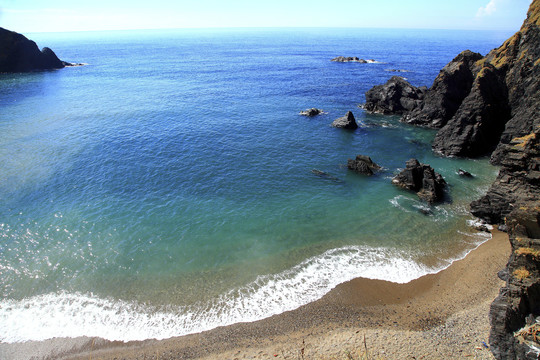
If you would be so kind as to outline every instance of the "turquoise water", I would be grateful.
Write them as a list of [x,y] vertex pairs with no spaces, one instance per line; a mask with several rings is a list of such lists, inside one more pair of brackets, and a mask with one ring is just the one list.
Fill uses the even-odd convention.
[[[395,117],[368,115],[356,106],[364,101],[364,92],[394,75],[389,69],[409,70],[403,74],[415,85],[430,85],[440,69],[464,48],[485,54],[509,36],[505,33],[446,31],[321,29],[249,30],[201,30],[50,34],[29,34],[39,45],[52,47],[61,59],[89,65],[48,72],[0,76],[0,341],[9,342],[87,335],[123,341],[181,335],[241,321],[252,321],[295,308],[319,298],[338,284],[358,276],[404,282],[445,267],[487,238],[469,229],[468,203],[486,191],[497,172],[487,161],[437,158],[429,148],[434,131],[402,125]],[[391,185],[390,178],[413,156],[433,166],[450,183],[447,202],[429,208],[430,216],[418,210],[428,208],[413,195]],[[385,169],[374,177],[365,177],[349,172],[344,164],[357,154],[366,154]],[[330,127],[331,121],[352,109],[361,127],[352,132]],[[329,60],[339,55],[378,60],[372,64],[337,64]],[[299,110],[319,106],[328,113],[311,119],[298,115]],[[460,178],[455,173],[459,167],[474,173],[475,179]],[[319,178],[311,170],[325,171],[334,178]]]

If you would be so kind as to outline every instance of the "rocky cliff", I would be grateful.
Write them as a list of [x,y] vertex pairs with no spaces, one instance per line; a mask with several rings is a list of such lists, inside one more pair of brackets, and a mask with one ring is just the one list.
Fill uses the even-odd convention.
[[[434,151],[447,156],[474,157],[490,154],[492,163],[501,166],[499,174],[485,196],[471,203],[471,213],[493,224],[506,223],[513,251],[506,269],[500,274],[506,284],[491,307],[490,315],[491,325],[490,343],[492,351],[497,359],[540,359],[540,76],[540,0],[533,0],[523,25],[519,31],[502,45],[485,56],[466,51],[460,54],[442,69],[432,85],[413,108],[401,113],[403,122],[439,129],[432,145]],[[388,108],[388,98],[381,95],[377,98],[366,96],[365,109]]]
[[24,36],[15,32],[0,28],[0,73],[24,72],[38,70],[58,69],[70,65],[60,60],[52,50],[46,47],[41,50],[37,47],[36,43],[28,39]]

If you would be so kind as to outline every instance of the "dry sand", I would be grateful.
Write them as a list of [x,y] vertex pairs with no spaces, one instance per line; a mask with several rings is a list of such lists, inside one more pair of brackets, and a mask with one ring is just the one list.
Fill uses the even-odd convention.
[[508,237],[505,233],[494,232],[494,237],[469,254],[465,259],[455,262],[448,268],[436,274],[425,276],[406,284],[397,284],[378,280],[358,279],[340,285],[320,300],[297,309],[264,320],[219,328],[207,332],[159,341],[153,340],[125,343],[83,338],[73,340],[59,339],[0,347],[0,354],[10,358],[27,358],[32,355],[53,354],[53,358],[72,359],[332,359],[363,359],[367,349],[371,359],[493,359],[483,342],[487,343],[489,332],[488,308],[503,284],[496,274],[505,266],[510,252]]

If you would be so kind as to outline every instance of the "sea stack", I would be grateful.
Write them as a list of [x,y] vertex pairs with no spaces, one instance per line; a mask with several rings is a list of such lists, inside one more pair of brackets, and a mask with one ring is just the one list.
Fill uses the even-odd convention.
[[52,50],[46,47],[40,50],[34,41],[29,40],[24,36],[15,32],[0,28],[0,49],[2,49],[0,56],[0,73],[7,73],[26,72],[40,70],[44,70],[59,69],[64,67],[68,64],[60,60]]
[[417,159],[411,159],[406,162],[406,168],[391,180],[393,184],[400,187],[417,193],[419,198],[431,204],[442,201],[444,194],[444,190],[446,186],[446,182],[440,174],[434,171],[434,169],[429,165],[420,163]]
[[352,130],[353,130],[359,127],[358,126],[355,120],[355,118],[352,112],[348,111],[345,116],[339,118],[333,121],[332,126],[334,127],[347,129]]

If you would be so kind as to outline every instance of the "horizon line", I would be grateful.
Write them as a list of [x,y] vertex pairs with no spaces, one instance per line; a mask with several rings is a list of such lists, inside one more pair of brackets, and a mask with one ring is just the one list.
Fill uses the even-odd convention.
[[347,26],[269,26],[265,27],[239,26],[217,26],[211,27],[174,27],[152,28],[137,28],[115,29],[94,29],[84,30],[44,31],[27,31],[7,30],[23,33],[33,34],[74,33],[105,32],[148,31],[175,30],[251,30],[276,30],[295,29],[299,30],[304,29],[352,29],[356,30],[360,29],[381,30],[413,30],[436,31],[468,31],[491,32],[516,32],[520,30],[495,28],[491,29],[457,28],[431,28],[409,27],[365,27],[359,26],[355,27]]

